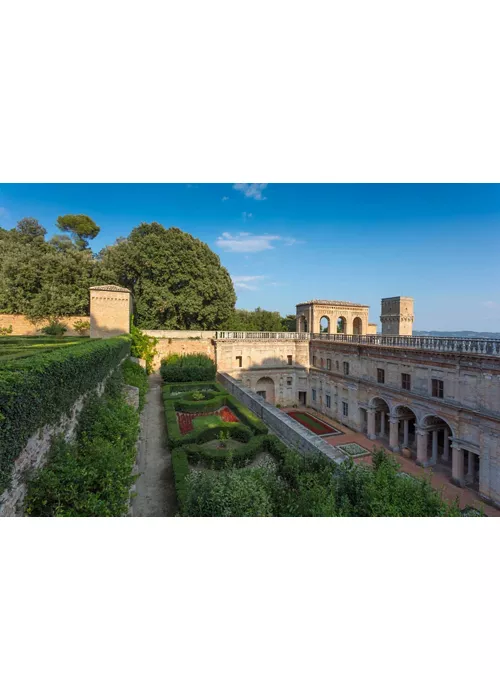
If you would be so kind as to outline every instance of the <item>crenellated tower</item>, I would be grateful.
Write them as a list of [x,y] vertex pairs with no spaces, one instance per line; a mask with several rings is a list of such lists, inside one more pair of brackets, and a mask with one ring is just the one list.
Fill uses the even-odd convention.
[[412,329],[414,318],[414,299],[410,297],[396,296],[398,297],[384,298],[381,301],[381,314],[380,318],[382,327],[382,335],[412,335]]

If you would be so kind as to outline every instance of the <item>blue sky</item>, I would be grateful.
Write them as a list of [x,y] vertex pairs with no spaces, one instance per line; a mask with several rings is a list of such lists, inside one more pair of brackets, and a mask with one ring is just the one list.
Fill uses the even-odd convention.
[[102,230],[91,246],[96,251],[127,234],[141,221],[158,221],[166,227],[176,226],[205,241],[217,253],[233,277],[238,297],[237,307],[251,309],[257,306],[294,314],[296,303],[314,298],[348,300],[371,305],[370,321],[379,323],[380,299],[386,296],[414,296],[416,330],[457,330],[500,331],[500,185],[436,185],[220,184],[142,184],[138,185],[0,184],[0,226],[11,227],[21,218],[29,215],[39,219],[51,235],[57,232],[54,222],[59,214],[84,213],[92,217]]

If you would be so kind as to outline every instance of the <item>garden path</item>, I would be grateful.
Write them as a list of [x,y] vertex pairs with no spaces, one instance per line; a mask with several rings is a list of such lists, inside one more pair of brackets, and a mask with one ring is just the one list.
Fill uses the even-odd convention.
[[146,402],[141,417],[141,424],[140,441],[138,453],[138,467],[139,477],[136,483],[136,495],[132,501],[132,517],[163,517],[177,515],[177,503],[170,451],[167,446],[167,438],[161,390],[161,378],[159,374],[149,375],[149,388],[146,398]]

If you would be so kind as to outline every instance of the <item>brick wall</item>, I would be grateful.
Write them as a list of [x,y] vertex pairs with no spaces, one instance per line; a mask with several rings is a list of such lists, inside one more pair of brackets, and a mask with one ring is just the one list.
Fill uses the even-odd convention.
[[[8,314],[0,314],[0,328],[12,326],[12,336],[30,336],[41,335],[41,329],[48,324],[48,319],[42,321],[35,325],[23,315],[17,314],[10,315]],[[73,325],[76,321],[90,321],[90,316],[70,316],[66,317],[61,317],[60,321],[64,323],[68,329],[65,335],[70,336],[78,336],[79,334],[74,330]],[[90,335],[87,330],[84,335]]]

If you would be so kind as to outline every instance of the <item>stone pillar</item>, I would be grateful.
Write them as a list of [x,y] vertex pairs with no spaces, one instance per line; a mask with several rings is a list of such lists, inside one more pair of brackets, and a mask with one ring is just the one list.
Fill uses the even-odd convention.
[[444,431],[444,439],[443,460],[445,461],[449,461],[449,428],[445,426]]
[[376,439],[375,428],[375,408],[367,408],[367,437],[371,440]]
[[380,412],[381,414],[380,432],[380,436],[383,437],[385,436],[385,418],[386,418],[384,409]]
[[409,433],[409,421],[408,419],[404,419],[403,423],[404,427],[404,433],[403,446],[404,448],[408,448]]
[[425,466],[427,462],[428,456],[428,432],[422,429],[416,429],[417,455],[417,463],[421,466]]
[[438,458],[438,430],[436,429],[432,431],[432,464],[437,464]]
[[462,449],[452,444],[452,482],[459,486],[463,487],[465,482],[464,477],[464,454]]
[[468,454],[467,467],[468,467],[467,472],[466,481],[471,484],[474,482],[475,474],[475,468],[474,470],[475,463],[475,454],[468,450]]
[[389,441],[390,447],[393,452],[399,452],[399,437],[398,433],[399,429],[399,418],[390,418],[389,424],[390,422],[389,431],[390,429],[389,437]]
[[115,285],[104,285],[90,288],[90,338],[107,338],[130,333],[132,309],[132,296],[129,290]]

